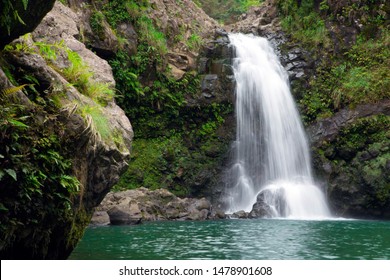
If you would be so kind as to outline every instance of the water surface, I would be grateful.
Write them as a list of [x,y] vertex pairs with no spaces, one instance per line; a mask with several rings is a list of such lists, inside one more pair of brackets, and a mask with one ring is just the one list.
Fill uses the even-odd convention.
[[137,259],[142,260],[159,259],[163,260],[192,259],[295,259],[303,260],[308,259],[390,259],[390,221],[333,220],[317,221],[271,219],[260,219],[258,220],[238,220],[167,222],[151,222],[136,226],[119,226],[89,227],[69,259]]

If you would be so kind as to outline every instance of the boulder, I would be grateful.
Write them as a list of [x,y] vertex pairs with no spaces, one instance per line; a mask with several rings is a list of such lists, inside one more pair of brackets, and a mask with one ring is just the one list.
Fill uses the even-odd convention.
[[266,202],[265,204],[264,197],[265,193],[263,192],[261,192],[257,197],[256,203],[253,206],[251,211],[248,216],[250,217],[248,218],[269,218],[273,217],[271,208]]
[[142,220],[140,213],[135,209],[115,206],[112,208],[107,212],[109,216],[111,225],[133,225],[140,224]]
[[110,218],[107,212],[105,211],[95,211],[91,219],[90,225],[106,225],[110,224]]
[[239,211],[238,211],[232,214],[231,217],[231,218],[242,219],[247,219],[249,217],[249,213],[244,211],[245,210],[241,210]]
[[[212,207],[211,203],[205,198],[198,199],[192,198],[180,198],[174,195],[165,189],[159,189],[152,191],[145,188],[125,191],[108,194],[97,208],[95,212],[107,211],[111,219],[115,219],[113,224],[132,224],[141,219],[144,221],[171,220],[202,220],[211,219]],[[220,210],[214,213],[212,219],[221,219],[225,218],[225,214]]]

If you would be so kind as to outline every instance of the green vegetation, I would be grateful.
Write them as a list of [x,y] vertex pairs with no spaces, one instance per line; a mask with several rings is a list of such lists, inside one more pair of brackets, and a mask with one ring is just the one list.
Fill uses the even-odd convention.
[[[299,102],[304,121],[308,123],[321,118],[328,117],[342,108],[348,107],[353,108],[359,104],[377,102],[390,96],[390,80],[388,72],[388,66],[390,62],[389,42],[389,30],[385,20],[385,6],[369,0],[363,1],[349,5],[349,1],[342,1],[336,5],[326,0],[322,1],[302,0],[298,7],[298,1],[290,0],[286,1],[278,1],[279,12],[282,19],[282,26],[291,36],[293,40],[311,51],[314,56],[318,58],[316,73],[309,82],[309,88],[300,89],[302,98]],[[362,31],[354,38],[342,39],[348,35],[343,33],[346,28]],[[383,5],[385,1],[380,1]],[[360,27],[355,25],[359,23]]]
[[390,116],[378,115],[359,119],[352,124],[343,128],[336,139],[322,145],[321,150],[317,151],[324,158],[330,162],[334,171],[335,175],[349,178],[348,186],[354,186],[358,188],[362,188],[361,195],[369,197],[364,199],[368,205],[361,205],[369,209],[385,209],[389,202],[390,196],[390,177],[388,173],[388,164],[390,161],[389,130],[390,132]]
[[202,39],[199,35],[195,34],[191,34],[187,41],[187,45],[189,49],[195,51],[200,49],[200,48],[203,43]]
[[248,11],[249,7],[258,6],[264,1],[262,0],[203,0],[196,0],[195,3],[199,6],[211,17],[222,23],[228,24],[237,21],[238,16]]
[[304,96],[300,103],[301,108],[306,122],[332,115],[332,113],[340,109],[348,106],[352,108],[359,104],[377,102],[383,99],[390,97],[390,81],[388,67],[390,60],[390,53],[388,47],[390,42],[389,29],[380,29],[377,39],[368,39],[361,35],[353,46],[341,56],[331,58],[329,61],[323,61],[317,71],[317,76],[312,79],[309,91]]
[[20,23],[24,24],[23,20],[20,16],[16,7],[19,4],[14,2],[20,2],[23,6],[24,10],[26,10],[28,5],[29,0],[19,0],[15,1],[5,0],[1,0],[2,10],[0,16],[0,26],[5,27],[8,32],[8,36],[11,32],[11,27],[16,23]]
[[301,5],[298,7],[297,1],[293,0],[288,0],[284,1],[279,1],[279,9],[282,15],[282,28],[292,34],[294,40],[298,41],[307,47],[314,48],[322,47],[327,48],[331,44],[328,31],[325,25],[325,21],[321,18],[319,13],[314,8],[315,3],[311,0],[305,0],[301,1]]
[[114,91],[108,83],[97,82],[93,78],[93,73],[88,66],[76,52],[66,49],[67,56],[70,64],[70,66],[64,69],[63,73],[65,77],[70,82],[83,94],[89,97],[94,100],[102,106],[106,106],[108,102],[112,101],[114,97]]
[[[21,247],[30,248],[33,253],[24,257],[29,258],[46,255],[51,241],[51,234],[56,231],[61,224],[72,224],[75,214],[72,206],[73,200],[79,191],[80,183],[72,174],[72,165],[69,154],[58,135],[64,134],[63,124],[56,120],[54,108],[47,106],[45,111],[37,105],[34,110],[15,103],[17,97],[12,92],[7,95],[1,97],[0,114],[0,140],[2,144],[0,148],[0,195],[1,198],[0,207],[1,224],[0,229],[0,251],[6,250],[12,244],[20,244]],[[24,239],[26,235],[32,236],[28,242]]]
[[103,23],[104,19],[105,18],[103,13],[99,11],[94,11],[91,16],[90,19],[90,24],[92,31],[101,39],[105,39],[103,38],[104,32],[104,27]]
[[192,34],[188,35],[185,27],[181,26],[176,30],[176,34],[163,34],[159,28],[158,18],[153,20],[148,16],[148,10],[153,8],[148,1],[120,1],[115,0],[105,3],[100,3],[98,8],[102,13],[94,12],[90,22],[98,33],[104,20],[113,28],[115,33],[120,34],[117,28],[121,23],[129,23],[133,25],[138,34],[137,51],[131,56],[126,49],[120,49],[109,62],[112,67],[116,83],[117,102],[125,111],[132,123],[135,134],[132,152],[132,156],[127,173],[121,179],[116,189],[136,188],[142,186],[154,189],[160,187],[167,188],[179,195],[189,195],[200,191],[198,186],[194,186],[198,174],[209,168],[218,161],[214,158],[222,154],[228,145],[221,145],[217,133],[218,128],[223,124],[225,115],[233,112],[231,106],[226,104],[214,104],[202,107],[190,107],[186,102],[196,97],[200,89],[200,78],[196,72],[188,72],[179,80],[175,80],[172,76],[165,56],[171,44],[185,43],[190,51],[197,52],[203,43],[199,30],[191,29]]

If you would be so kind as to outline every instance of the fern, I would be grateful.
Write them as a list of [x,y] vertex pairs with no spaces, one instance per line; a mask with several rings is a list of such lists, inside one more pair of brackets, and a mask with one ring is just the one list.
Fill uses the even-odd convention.
[[15,93],[19,91],[24,89],[27,86],[31,86],[31,84],[24,84],[20,86],[7,88],[0,91],[0,94],[2,98],[6,97],[7,96]]

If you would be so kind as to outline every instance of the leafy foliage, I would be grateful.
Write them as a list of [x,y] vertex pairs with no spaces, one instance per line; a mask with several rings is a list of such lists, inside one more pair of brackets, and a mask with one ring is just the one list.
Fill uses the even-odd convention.
[[90,19],[90,25],[92,29],[93,32],[98,35],[99,38],[104,38],[102,37],[104,33],[104,28],[103,24],[104,18],[105,18],[103,13],[99,11],[94,11],[91,16]]
[[[79,191],[80,182],[72,175],[72,164],[69,158],[68,154],[57,135],[63,134],[63,127],[61,123],[38,118],[36,114],[50,115],[50,112],[37,112],[31,111],[21,105],[16,105],[3,98],[0,107],[0,139],[2,144],[0,148],[0,216],[1,220],[0,231],[0,250],[6,250],[8,246],[25,242],[24,236],[28,234],[32,237],[28,243],[22,245],[39,255],[47,253],[50,242],[50,236],[58,224],[71,223],[74,215],[72,207],[72,201]],[[30,256],[26,255],[26,258],[34,257],[34,253]]]
[[390,98],[390,82],[388,70],[388,66],[390,62],[389,41],[389,31],[385,28],[381,28],[377,39],[366,38],[362,33],[359,37],[356,43],[346,52],[341,56],[337,58],[335,57],[323,62],[317,70],[317,75],[312,78],[309,92],[306,93],[300,102],[301,109],[304,114],[304,120],[309,123],[317,118],[321,118],[329,116],[336,111],[347,106],[354,107],[359,104],[377,102],[383,99]]
[[325,21],[321,18],[319,13],[315,10],[315,1],[309,0],[301,0],[299,7],[297,1],[293,0],[287,0],[285,1],[278,1],[279,10],[282,17],[282,27],[292,35],[293,39],[303,44],[307,47],[314,48],[321,46],[326,48],[330,45],[330,41],[328,31],[325,25]]
[[367,208],[367,212],[374,210],[380,213],[390,205],[390,178],[388,170],[388,165],[390,161],[389,133],[390,129],[390,117],[383,115],[359,118],[356,122],[343,128],[336,139],[322,144],[321,151],[316,151],[331,164],[333,171],[333,176],[340,176],[345,178],[349,178],[347,185],[354,186],[359,193],[364,204],[359,207]]
[[[305,122],[309,123],[317,119],[328,117],[342,108],[348,107],[352,108],[359,104],[377,102],[390,97],[389,93],[390,88],[388,71],[389,57],[389,27],[384,18],[385,9],[384,0],[376,4],[372,0],[354,1],[334,1],[328,0],[320,1],[304,0],[300,1],[288,0],[286,1],[278,1],[279,12],[282,19],[282,26],[291,36],[293,40],[311,51],[314,57],[317,57],[316,73],[311,77],[308,87],[301,92],[300,108]],[[352,30],[358,34],[354,39]]]
[[63,70],[64,76],[83,94],[91,98],[96,101],[103,106],[107,105],[107,103],[113,99],[114,95],[113,89],[111,89],[109,84],[107,83],[98,82],[93,79],[93,73],[88,66],[76,52],[66,49],[66,51],[70,65],[69,67]]
[[222,0],[197,0],[196,2],[209,16],[223,23],[229,24],[236,21],[238,16],[243,13],[247,12],[250,7],[260,5],[260,3],[264,1],[260,0]]
[[[8,31],[8,36],[11,32],[11,28],[14,24],[19,22],[20,23],[25,24],[23,20],[20,16],[17,9],[16,8],[17,3],[14,2],[16,1],[5,0],[1,0],[2,4],[2,9],[0,19],[0,26],[6,27]],[[21,2],[23,6],[24,10],[26,10],[28,5],[29,0],[15,0]]]

